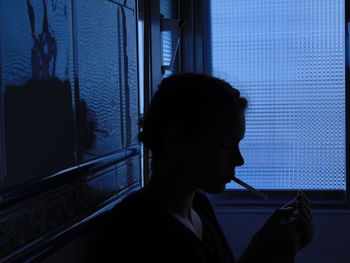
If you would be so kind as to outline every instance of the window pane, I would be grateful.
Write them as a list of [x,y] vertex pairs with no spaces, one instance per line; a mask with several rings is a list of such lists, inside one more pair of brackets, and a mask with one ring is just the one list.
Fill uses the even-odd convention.
[[126,148],[132,145],[138,144],[137,138],[138,128],[138,96],[136,42],[136,32],[135,15],[133,11],[109,1],[97,1],[77,1],[77,37],[79,90],[81,98],[85,100],[90,111],[89,120],[95,123],[94,133],[95,137],[93,147],[83,153],[83,161],[94,159]]
[[1,42],[0,57],[0,110],[0,163],[0,192],[7,189],[41,179],[76,165],[75,115],[74,88],[73,50],[72,41],[72,13],[71,4],[66,1],[56,1],[55,5],[52,1],[0,1],[0,22],[1,26],[0,35]]
[[[177,41],[172,31],[163,31],[161,32],[162,42],[162,65],[165,66],[171,66],[172,59],[174,55],[175,47],[175,43],[173,42]],[[164,17],[165,18],[177,18],[177,1],[175,0],[164,0],[160,1],[160,12]],[[174,69],[166,69],[163,75],[164,78],[170,76],[171,74],[175,73]]]
[[[294,0],[288,1],[262,0],[238,0],[234,1],[212,0],[210,4],[212,38],[211,49],[213,75],[225,79],[241,91],[242,95],[248,99],[249,103],[246,115],[247,123],[245,139],[241,143],[241,150],[245,160],[245,165],[237,169],[237,176],[255,187],[262,189],[298,189],[345,190],[345,43],[344,0]],[[227,188],[241,188],[232,183]]]

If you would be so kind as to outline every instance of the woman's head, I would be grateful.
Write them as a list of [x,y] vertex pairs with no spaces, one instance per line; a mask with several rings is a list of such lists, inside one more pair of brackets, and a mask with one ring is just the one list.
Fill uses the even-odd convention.
[[[153,98],[148,109],[145,114],[144,118],[140,121],[140,125],[143,130],[139,135],[139,139],[152,153],[153,158],[152,162],[153,168],[164,160],[164,158],[176,158],[177,155],[184,166],[190,170],[200,168],[195,168],[196,158],[200,162],[201,160],[209,158],[211,164],[215,160],[211,160],[219,155],[214,152],[224,145],[235,147],[233,142],[238,140],[237,145],[244,132],[244,110],[247,104],[246,100],[240,97],[240,93],[226,82],[222,80],[202,74],[186,73],[185,74],[173,75],[163,80]],[[231,167],[240,165],[243,161],[241,155],[236,164],[232,163]],[[178,148],[183,150],[181,156],[179,154]],[[214,164],[210,166],[214,169],[218,168]],[[208,171],[209,167],[202,166]]]

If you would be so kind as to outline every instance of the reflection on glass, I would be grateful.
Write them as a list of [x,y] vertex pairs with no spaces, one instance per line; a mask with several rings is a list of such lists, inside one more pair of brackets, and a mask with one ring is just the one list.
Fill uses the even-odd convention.
[[1,156],[3,156],[3,168],[1,172],[1,190],[47,176],[75,165],[76,161],[74,113],[74,105],[72,95],[72,68],[71,21],[71,4],[66,1],[29,1],[1,1],[0,8],[1,37],[2,41],[1,56],[1,90],[3,106],[1,145]]
[[[85,100],[91,113],[89,117],[96,125],[94,147],[83,154],[83,161],[95,158],[121,150],[133,144],[137,143],[136,136],[138,129],[137,125],[138,119],[138,94],[136,46],[136,26],[134,12],[108,1],[88,1],[77,1],[77,31],[78,59],[79,93],[81,98]],[[100,14],[104,14],[103,19]]]

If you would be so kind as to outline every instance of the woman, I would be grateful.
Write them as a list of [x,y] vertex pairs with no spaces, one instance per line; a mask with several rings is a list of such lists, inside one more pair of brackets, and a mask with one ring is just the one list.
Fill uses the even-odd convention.
[[[168,77],[163,80],[153,98],[144,118],[140,123],[142,130],[138,138],[152,153],[152,170],[150,182],[141,190],[127,197],[113,209],[111,219],[112,228],[108,229],[109,237],[117,237],[108,242],[114,247],[115,255],[127,262],[236,262],[214,213],[212,206],[203,192],[216,194],[222,192],[235,175],[235,167],[243,165],[244,161],[239,149],[239,142],[243,139],[245,130],[245,120],[244,113],[247,103],[246,99],[240,97],[240,92],[222,80],[201,74],[187,73]],[[238,262],[293,262],[296,252],[310,242],[313,232],[312,219],[307,200],[303,194],[299,194],[296,198],[281,209],[277,210],[256,234]]]

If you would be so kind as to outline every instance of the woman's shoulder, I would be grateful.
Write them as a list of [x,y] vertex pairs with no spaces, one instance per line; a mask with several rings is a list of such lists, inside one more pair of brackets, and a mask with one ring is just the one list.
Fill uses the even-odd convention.
[[[110,216],[114,222],[118,221],[124,224],[132,224],[136,222],[140,223],[142,217],[142,223],[151,224],[149,225],[158,224],[164,224],[168,221],[169,217],[167,212],[157,198],[142,189],[134,192],[125,197],[109,212]],[[210,201],[204,192],[197,190],[195,193],[193,203],[193,208],[198,211],[199,210],[203,213],[210,215],[214,215],[213,207]]]
[[126,215],[130,215],[137,216],[137,214],[143,214],[144,216],[152,211],[152,212],[160,210],[157,204],[150,196],[143,192],[141,188],[140,190],[134,192],[128,195],[122,199],[119,203],[115,205],[111,211],[111,214],[121,216]]
[[157,225],[159,229],[168,222],[168,216],[162,205],[151,195],[141,189],[130,194],[124,198],[116,205],[113,208],[110,212],[110,216],[112,221],[121,225],[136,225],[141,228],[147,225],[147,229]]
[[[110,210],[104,214],[104,221],[101,221],[99,226],[96,230],[96,236],[91,245],[91,249],[100,259],[101,255],[105,255],[106,263],[111,257],[115,257],[115,251],[118,251],[118,258],[126,259],[127,258],[138,258],[140,263],[142,261],[141,255],[148,253],[155,247],[163,247],[162,251],[166,249],[165,245],[171,241],[167,236],[171,228],[168,227],[166,217],[153,201],[147,196],[141,192],[135,192],[125,197],[116,205]],[[136,249],[140,254],[135,253]]]

